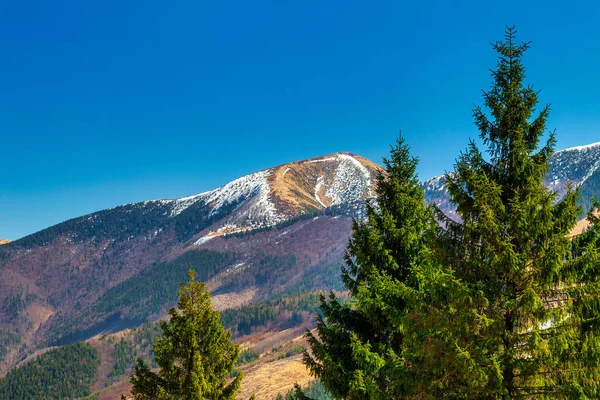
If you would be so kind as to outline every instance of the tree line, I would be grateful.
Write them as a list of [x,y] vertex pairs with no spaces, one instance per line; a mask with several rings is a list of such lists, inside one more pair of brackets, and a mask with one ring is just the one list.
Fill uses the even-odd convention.
[[92,382],[100,362],[96,349],[86,343],[79,343],[51,350],[17,368],[12,370],[0,380],[0,399],[35,400],[76,398],[89,396]]

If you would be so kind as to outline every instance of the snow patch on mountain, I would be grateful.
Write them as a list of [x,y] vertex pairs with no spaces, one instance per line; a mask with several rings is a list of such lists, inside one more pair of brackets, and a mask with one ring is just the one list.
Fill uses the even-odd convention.
[[561,198],[565,195],[569,183],[575,187],[578,187],[582,185],[600,169],[600,143],[595,143],[589,145],[573,147],[556,152],[552,157],[545,184],[551,190],[557,193],[557,197]]
[[447,175],[443,174],[438,176],[433,177],[423,182],[422,186],[426,192],[447,192],[446,184],[446,176]]
[[578,184],[580,185],[584,183],[586,181],[597,171],[600,166],[600,159],[598,159],[590,169],[586,175],[582,178],[580,183]]
[[208,193],[206,200],[212,207],[210,214],[211,216],[219,212],[222,207],[234,203],[242,202],[252,195],[261,192],[266,186],[268,189],[267,177],[270,173],[270,171],[261,171],[234,180],[223,186]]
[[214,237],[215,236],[205,236],[201,237],[194,242],[194,245],[200,245],[206,242]]
[[595,142],[597,143],[592,143],[587,145],[577,146],[572,147],[561,150],[556,152],[555,155],[561,153],[561,152],[578,151],[585,151],[599,147],[600,147],[600,142]]
[[329,157],[327,158],[323,158],[306,161],[306,163],[317,163],[331,161],[335,161],[336,159],[336,157]]
[[223,222],[226,225],[259,227],[270,226],[288,219],[285,215],[280,215],[270,197],[270,187],[268,183],[268,178],[273,172],[273,170],[265,170],[239,178],[223,186],[208,193],[204,199],[211,207],[210,216],[216,215],[224,207],[235,204],[235,212],[229,214]]
[[344,154],[337,154],[338,165],[335,170],[333,182],[325,193],[332,201],[331,205],[337,205],[353,201],[362,197],[365,192],[368,192],[368,197],[372,197],[371,188],[371,175],[367,168],[363,166],[360,162],[350,155]]
[[172,201],[173,205],[170,216],[174,217],[178,215],[183,211],[191,206],[208,194],[210,192],[206,192],[194,195],[177,199]]
[[314,195],[318,203],[322,205],[322,206],[326,208],[326,206],[321,200],[318,193],[321,188],[322,187],[324,182],[323,181],[324,176],[320,176],[317,180],[317,182],[315,186]]

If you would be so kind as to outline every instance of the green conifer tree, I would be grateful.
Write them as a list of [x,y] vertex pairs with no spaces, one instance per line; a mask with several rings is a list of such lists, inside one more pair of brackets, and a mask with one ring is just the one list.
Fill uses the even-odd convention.
[[317,335],[307,334],[312,354],[305,353],[304,360],[310,370],[336,398],[361,399],[429,398],[469,399],[558,398],[583,399],[600,397],[600,268],[598,218],[593,212],[588,217],[593,225],[585,234],[572,240],[569,233],[578,219],[577,192],[570,189],[560,201],[542,185],[556,141],[552,131],[542,146],[549,106],[544,107],[534,116],[539,94],[523,82],[525,75],[521,59],[529,44],[515,44],[515,28],[507,28],[505,41],[493,45],[500,56],[491,89],[483,94],[488,116],[477,106],[473,114],[487,153],[486,157],[472,141],[467,152],[459,157],[454,172],[446,176],[448,189],[461,221],[456,222],[437,212],[441,229],[433,228],[413,171],[417,162],[408,155],[408,149],[399,142],[386,166],[390,175],[378,178],[378,206],[368,208],[368,221],[355,223],[342,276],[351,298],[345,303],[333,296],[322,302],[323,317],[318,320]]
[[360,399],[398,399],[406,390],[407,379],[402,379],[406,369],[402,360],[403,336],[402,324],[408,310],[408,304],[419,297],[414,293],[417,283],[411,275],[412,268],[426,262],[429,255],[427,244],[436,225],[424,201],[424,195],[416,174],[417,159],[412,156],[401,138],[392,149],[390,160],[384,159],[387,174],[378,176],[376,188],[378,195],[377,204],[367,204],[367,220],[355,221],[346,256],[346,266],[342,271],[343,281],[350,294],[349,302],[340,301],[332,292],[327,300],[322,297],[321,309],[324,315],[318,319],[317,335],[306,333],[312,353],[304,352],[304,362],[313,374],[335,398]]
[[[471,303],[471,311],[482,318],[475,318],[468,329],[446,332],[445,338],[433,335],[441,350],[472,361],[473,382],[457,381],[441,385],[430,384],[426,397],[498,399],[529,398],[541,399],[566,398],[599,398],[600,370],[600,267],[596,246],[581,240],[572,243],[569,233],[576,223],[580,211],[576,204],[577,193],[571,190],[558,202],[555,194],[542,186],[555,143],[554,131],[541,146],[550,107],[546,105],[535,115],[539,92],[524,84],[525,72],[521,59],[530,44],[515,42],[515,29],[508,27],[505,40],[492,45],[499,55],[497,67],[492,73],[493,85],[483,96],[488,115],[479,106],[474,109],[475,121],[488,154],[484,155],[473,142],[457,161],[454,172],[446,176],[448,189],[461,220],[458,224],[445,218],[445,229],[439,240],[438,253],[447,269],[475,295],[482,299]],[[457,369],[450,358],[437,373],[442,376]],[[471,343],[467,348],[449,348],[447,337],[459,338],[456,342]],[[463,304],[449,304],[460,313],[468,311]],[[443,332],[440,326],[432,331]],[[468,394],[463,389],[470,385]]]
[[195,272],[190,269],[189,276],[190,282],[186,285],[180,284],[178,309],[170,308],[170,321],[161,321],[162,336],[158,338],[153,348],[157,364],[161,367],[158,373],[152,372],[140,358],[135,368],[135,373],[130,380],[133,384],[132,394],[136,400],[149,399],[221,400],[234,399],[240,386],[243,375],[240,371],[236,377],[228,384],[228,374],[233,371],[239,352],[239,347],[231,343],[231,332],[225,330],[220,321],[220,313],[212,309],[209,293],[205,289],[204,282],[195,281]]

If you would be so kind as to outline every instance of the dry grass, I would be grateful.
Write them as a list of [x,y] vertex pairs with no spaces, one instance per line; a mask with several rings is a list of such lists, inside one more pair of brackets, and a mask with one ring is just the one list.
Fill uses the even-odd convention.
[[261,361],[262,357],[256,362],[243,369],[245,373],[240,393],[237,398],[246,400],[253,394],[259,399],[274,399],[278,393],[285,393],[297,383],[302,386],[305,385],[312,379],[301,360],[302,356],[299,354],[291,357],[273,361],[269,360]]
[[243,348],[250,348],[261,355],[260,358],[249,363],[241,366],[244,376],[240,393],[237,398],[241,400],[246,400],[254,393],[257,399],[274,399],[278,393],[286,394],[297,383],[302,386],[313,380],[303,363],[301,354],[295,354],[289,357],[284,357],[289,350],[307,346],[303,328],[285,330],[281,332],[274,332],[258,335],[252,338],[256,341],[252,344],[247,342],[242,345]]
[[256,295],[257,291],[256,287],[251,287],[239,292],[234,292],[211,296],[212,305],[215,310],[222,311],[226,309],[234,308],[238,308],[249,303]]
[[572,230],[570,234],[571,237],[579,235],[586,231],[590,226],[590,222],[586,219],[588,218],[583,218],[582,220],[578,221],[576,225]]
[[305,331],[303,327],[298,327],[291,329],[286,329],[282,331],[274,332],[264,332],[244,337],[244,341],[241,345],[243,349],[251,348],[259,354],[268,353],[274,348],[285,346],[293,342],[296,342],[302,338]]
[[49,306],[45,304],[33,303],[26,309],[26,314],[28,319],[34,327],[39,327],[39,325],[45,323],[54,313],[53,309]]
[[114,352],[114,345],[107,340],[100,340],[97,336],[86,341],[90,345],[97,349],[100,360],[100,364],[97,371],[94,379],[94,383],[91,388],[92,392],[101,390],[106,383],[110,381],[109,375],[114,365],[115,361],[113,356]]
[[[320,201],[326,206],[331,205],[331,200],[325,194],[333,179],[335,168],[331,168],[335,160],[318,162],[312,162],[335,157],[335,155],[328,155],[322,157],[285,164],[274,168],[274,172],[269,178],[269,184],[272,190],[271,196],[275,201],[279,210],[291,215],[299,215],[309,210],[316,210],[324,208],[315,195],[315,188],[320,177],[323,183],[318,194]],[[351,155],[356,159],[374,175],[383,170],[380,166],[360,156]]]
[[578,221],[576,225],[570,233],[571,237],[579,235],[585,231],[590,225],[589,221],[585,218],[579,221]]
[[94,393],[94,394],[98,394],[97,400],[113,400],[120,399],[121,395],[127,396],[131,396],[131,392],[132,384],[127,381],[122,381],[114,384]]
[[[320,169],[323,163],[291,163],[276,168],[273,174],[270,176],[269,183],[272,190],[272,196],[284,211],[293,215],[300,215],[304,209],[319,209],[323,208],[316,199],[313,192],[318,177],[324,175]],[[326,198],[321,198],[326,203],[330,201]]]

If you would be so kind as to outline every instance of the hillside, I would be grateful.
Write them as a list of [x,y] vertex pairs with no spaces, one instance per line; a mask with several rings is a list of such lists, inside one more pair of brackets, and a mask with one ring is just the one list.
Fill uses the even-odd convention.
[[175,200],[156,200],[124,205],[70,220],[2,246],[0,253],[0,321],[3,327],[0,333],[0,374],[39,347],[70,343],[88,338],[102,332],[116,331],[161,317],[173,302],[178,282],[184,280],[187,269],[193,266],[208,282],[216,301],[224,308],[262,300],[281,293],[339,286],[339,263],[349,237],[352,218],[360,215],[364,201],[373,195],[373,181],[382,168],[363,158],[345,152],[282,165],[242,177],[214,190]]
[[0,245],[2,245],[10,243],[12,241],[5,239],[0,239]]
[[[286,371],[306,383],[309,377],[297,371],[297,342],[305,327],[313,327],[319,291],[342,288],[338,272],[352,227],[352,219],[364,216],[364,202],[375,195],[373,184],[381,168],[367,159],[345,152],[281,165],[242,177],[213,190],[179,199],[150,201],[128,204],[70,220],[0,247],[0,377],[20,361],[49,346],[64,346],[84,339],[99,352],[100,366],[90,390],[106,396],[127,389],[125,381],[136,356],[149,357],[149,344],[157,331],[150,323],[161,318],[175,301],[178,283],[185,280],[188,268],[195,268],[200,278],[206,281],[216,308],[223,311],[223,323],[233,332],[235,340],[251,353],[261,354],[260,362],[250,356],[242,367],[255,376],[284,381],[276,371]],[[582,207],[589,206],[591,196],[600,196],[600,143],[560,151],[553,155],[546,185],[562,196],[569,181],[580,188]],[[423,182],[427,201],[434,201],[448,216],[454,213],[441,176]],[[586,229],[583,221],[578,229]]]

